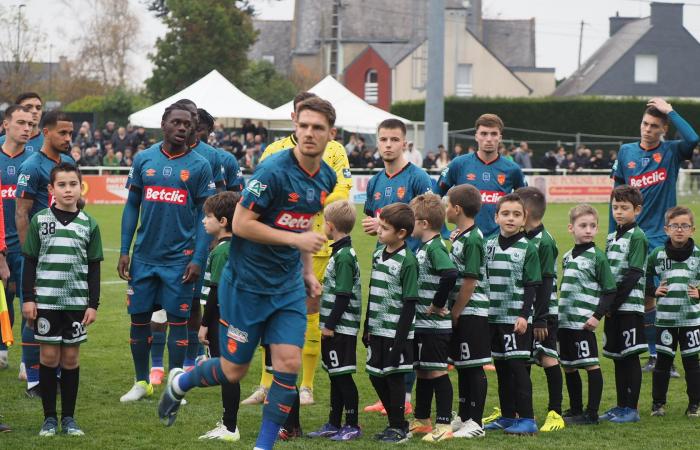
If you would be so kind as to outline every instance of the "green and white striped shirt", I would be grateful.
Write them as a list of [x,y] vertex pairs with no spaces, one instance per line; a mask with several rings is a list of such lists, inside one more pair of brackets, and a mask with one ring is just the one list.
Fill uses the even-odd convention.
[[88,263],[103,260],[101,238],[98,225],[94,218],[82,211],[67,225],[63,225],[49,208],[36,213],[30,223],[22,250],[26,256],[38,259],[35,288],[37,308],[56,310],[82,310],[87,308],[89,299],[88,284]]
[[536,247],[540,261],[541,273],[542,277],[549,277],[553,278],[553,287],[548,304],[547,316],[558,316],[558,310],[557,279],[556,261],[558,254],[558,249],[555,240],[543,226],[536,235],[529,239],[532,244]]
[[221,274],[228,259],[230,247],[230,238],[223,238],[208,255],[207,262],[200,295],[200,305],[206,305],[211,288],[211,286],[218,286]]
[[419,301],[416,308],[415,328],[417,332],[444,333],[450,333],[452,328],[451,316],[448,314],[443,317],[436,314],[427,314],[429,309],[438,290],[442,271],[456,268],[451,260],[446,247],[440,235],[437,235],[430,240],[422,244],[415,255],[418,263],[419,275]]
[[[392,254],[384,254],[385,246],[381,245],[374,253],[371,278],[369,288],[369,331],[371,335],[395,338],[397,328],[403,304],[406,299],[418,299],[418,264],[414,255],[408,248],[404,246]],[[413,339],[414,333],[415,317],[407,338]]]
[[[644,233],[638,226],[626,230],[618,239],[616,231],[609,234],[606,241],[606,255],[609,262],[612,273],[617,283],[621,282],[629,269],[637,269],[643,273],[645,272],[648,249],[648,242]],[[627,298],[620,306],[617,311],[639,313],[644,313],[644,297],[645,277],[642,276],[632,290]]]
[[525,285],[535,285],[541,283],[541,275],[539,258],[535,246],[521,233],[520,238],[511,245],[504,249],[499,245],[499,234],[492,237],[486,242],[486,256],[489,287],[490,292],[489,317],[489,323],[502,324],[514,324],[521,314]]
[[477,279],[474,291],[466,306],[461,312],[462,316],[472,315],[474,316],[489,317],[489,288],[486,265],[483,234],[475,225],[472,228],[460,234],[453,242],[450,256],[459,273],[456,285],[450,296],[450,306],[456,302],[464,278]]
[[694,245],[692,253],[685,261],[679,261],[669,258],[665,246],[654,249],[648,259],[647,268],[647,276],[650,280],[658,276],[660,281],[666,281],[668,288],[667,296],[657,297],[656,316],[656,327],[693,327],[700,326],[700,301],[688,297],[688,286],[698,286],[700,282],[700,248]]
[[581,330],[588,319],[593,315],[597,308],[602,295],[616,290],[616,283],[605,254],[595,246],[591,246],[573,258],[573,249],[566,253],[563,258],[563,276],[560,288],[558,313],[559,317],[559,328]]
[[360,269],[355,252],[348,237],[346,246],[341,239],[332,245],[333,251],[326,268],[321,299],[320,320],[320,328],[323,329],[334,307],[337,294],[349,295],[350,301],[347,308],[341,316],[333,332],[347,335],[356,336],[359,330],[361,319],[361,292]]

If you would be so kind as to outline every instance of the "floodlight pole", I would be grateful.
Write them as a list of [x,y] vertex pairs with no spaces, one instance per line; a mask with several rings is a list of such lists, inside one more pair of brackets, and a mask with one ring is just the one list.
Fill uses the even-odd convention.
[[430,0],[428,4],[428,60],[425,111],[425,152],[437,150],[438,145],[443,143],[444,103],[444,0]]

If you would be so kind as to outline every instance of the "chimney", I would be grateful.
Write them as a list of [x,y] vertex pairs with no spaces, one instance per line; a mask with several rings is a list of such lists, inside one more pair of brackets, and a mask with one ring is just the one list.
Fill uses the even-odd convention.
[[623,27],[627,24],[635,21],[640,19],[639,18],[627,17],[620,17],[618,11],[615,16],[609,18],[609,36],[613,36],[616,33]]
[[483,29],[482,6],[482,0],[472,0],[467,2],[462,2],[468,10],[467,23],[467,27],[479,40],[483,40]]
[[683,27],[683,3],[671,3],[651,2],[651,22],[652,26],[670,27],[668,26],[677,27]]

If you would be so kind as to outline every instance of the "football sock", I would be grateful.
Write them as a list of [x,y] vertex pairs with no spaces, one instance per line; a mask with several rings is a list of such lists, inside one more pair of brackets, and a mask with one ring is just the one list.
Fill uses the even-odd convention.
[[582,388],[582,381],[578,370],[565,373],[566,382],[569,398],[571,411],[577,413],[583,411]]
[[644,313],[644,331],[649,350],[650,356],[657,356],[656,345],[656,330],[655,326],[656,312],[655,308],[651,310]]
[[[273,380],[273,376],[271,372],[267,371],[266,366],[266,351],[265,347],[261,347],[261,366],[262,364],[261,375],[260,385],[268,389],[270,388]],[[303,363],[303,358],[302,361]]]
[[300,403],[299,392],[297,388],[295,395],[291,408],[284,423],[283,427],[288,430],[292,430],[296,428],[300,428]]
[[670,370],[673,360],[671,357],[663,353],[659,353],[653,374],[652,383],[652,398],[654,403],[658,403],[665,404],[668,388],[670,376]]
[[277,439],[281,425],[271,421],[271,420],[263,418],[255,445],[254,450],[272,450],[275,442]]
[[183,365],[184,367],[194,366],[197,355],[199,350],[198,331],[196,330],[187,329],[187,336],[188,342],[186,350],[186,354]]
[[167,339],[167,345],[169,356],[169,370],[183,367],[188,345],[187,328],[187,323],[186,319],[174,316],[168,313],[168,323],[169,331]]
[[545,374],[547,381],[549,401],[548,406],[548,410],[554,411],[558,414],[562,414],[563,380],[560,366],[558,364],[544,369]]
[[211,358],[194,367],[192,371],[185,373],[178,377],[174,384],[174,388],[177,394],[181,395],[195,387],[206,387],[228,383],[222,369],[220,358]]
[[496,360],[494,363],[497,373],[499,401],[502,417],[509,418],[516,418],[515,405],[515,397],[513,391],[514,380],[506,360]]
[[698,359],[698,354],[692,355],[682,359],[683,365],[685,372],[685,377],[687,385],[687,393],[690,403],[700,403],[700,363]]
[[472,403],[471,389],[471,375],[468,368],[460,368],[457,370],[458,378],[458,415],[462,421],[466,421],[471,418],[470,411],[470,407]]
[[131,316],[130,339],[130,346],[136,374],[136,381],[142,381],[149,382],[149,354],[152,336],[151,331],[150,312],[143,314],[135,314]]
[[330,377],[330,408],[328,420],[328,423],[338,428],[340,428],[342,420],[343,400],[343,395],[337,377]]
[[357,387],[351,374],[346,374],[335,377],[338,380],[336,381],[341,391],[346,415],[346,424],[352,426],[358,426],[359,393],[358,392]]
[[240,383],[230,383],[226,382],[221,384],[221,394],[223,409],[223,413],[222,420],[225,427],[231,432],[235,432],[237,425],[237,417],[240,401]]
[[421,378],[417,378],[416,383],[416,406],[414,415],[416,419],[429,419],[430,417],[433,394],[433,379]]
[[625,379],[627,375],[627,369],[622,359],[617,360],[613,360],[615,369],[616,400],[616,405],[622,407],[626,407],[626,402],[627,380]]
[[638,355],[633,355],[623,359],[626,371],[625,370],[627,380],[626,385],[625,406],[633,409],[637,409],[642,383],[642,374],[640,361]]
[[468,368],[471,387],[471,400],[469,414],[474,422],[481,426],[486,401],[488,386],[488,380],[484,371],[483,367]]
[[260,430],[254,447],[262,449],[272,449],[278,435],[281,425],[285,423],[288,414],[298,396],[296,386],[297,374],[285,373],[277,371],[273,374],[273,382],[267,396],[267,401],[263,408],[263,416]]
[[41,387],[41,397],[44,414],[44,418],[52,417],[56,418],[57,416],[56,408],[57,386],[58,383],[56,373],[57,367],[50,367],[40,364],[39,375]]
[[34,329],[25,325],[22,330],[22,360],[25,364],[27,376],[27,383],[29,388],[35,386],[39,381],[40,376],[39,371],[40,360],[39,355],[40,350],[38,341],[35,341]]
[[531,379],[527,370],[527,364],[525,360],[516,359],[507,361],[509,367],[515,381],[514,385],[516,402],[517,408],[517,412],[520,418],[534,418],[532,395],[532,384]]
[[433,388],[435,393],[436,407],[436,418],[435,422],[439,424],[449,424],[451,421],[451,415],[453,395],[453,390],[449,375],[446,374],[432,380]]
[[152,330],[151,357],[151,363],[152,367],[157,368],[163,368],[164,366],[163,357],[164,359],[164,353],[166,338],[166,332],[159,330]]
[[76,401],[78,393],[80,368],[78,367],[72,369],[62,368],[61,383],[61,406],[62,410],[61,414],[62,418],[67,417],[74,417]]
[[387,383],[385,378],[373,375],[369,375],[370,381],[374,388],[380,400],[385,408],[390,402],[389,391]]
[[603,386],[603,380],[601,368],[591,370],[587,370],[588,382],[588,400],[587,411],[590,413],[595,413],[596,416],[599,409],[602,396]]
[[385,376],[387,386],[389,394],[389,406],[385,405],[389,421],[389,426],[395,428],[404,429],[406,421],[404,417],[405,409],[405,378],[403,373],[398,373]]

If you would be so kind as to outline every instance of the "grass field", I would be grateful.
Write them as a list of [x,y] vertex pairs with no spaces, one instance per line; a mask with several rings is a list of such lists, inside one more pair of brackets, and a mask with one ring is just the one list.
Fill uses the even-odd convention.
[[[157,419],[156,406],[162,387],[157,388],[154,398],[133,404],[121,405],[118,398],[132,386],[133,370],[128,342],[129,328],[125,305],[125,284],[117,279],[116,266],[118,256],[121,207],[114,206],[89,206],[88,211],[96,217],[101,227],[105,252],[103,268],[102,298],[97,322],[89,328],[89,342],[82,347],[81,380],[76,416],[87,435],[81,438],[40,438],[37,434],[43,419],[40,400],[28,400],[24,393],[24,383],[17,381],[20,350],[18,345],[10,350],[10,368],[0,372],[0,413],[13,428],[13,432],[0,435],[0,449],[45,448],[146,448],[153,449],[193,447],[222,448],[226,444],[198,441],[197,437],[212,428],[221,415],[219,388],[199,389],[187,396],[189,404],[182,407],[175,426],[166,429]],[[651,394],[651,376],[645,373],[640,402],[642,422],[622,426],[606,423],[595,427],[575,428],[531,438],[508,437],[498,433],[489,433],[485,439],[476,441],[454,440],[444,444],[445,449],[472,446],[495,448],[533,448],[546,447],[569,448],[689,448],[697,445],[700,421],[691,421],[683,415],[687,402],[684,378],[671,380],[669,396],[669,414],[663,418],[650,418]],[[326,421],[328,410],[328,378],[319,367],[316,378],[315,405],[302,408],[302,425],[306,432],[315,429]],[[559,244],[560,255],[573,244],[566,230],[568,205],[550,205],[544,221]],[[242,440],[235,447],[252,448],[259,425],[261,411],[259,407],[241,406],[239,419]],[[365,435],[360,441],[336,445],[354,448],[378,448],[370,436],[386,427],[385,417],[360,412],[360,419]],[[367,291],[370,256],[375,241],[363,235],[358,226],[352,237],[362,265],[364,296]],[[543,371],[535,367],[532,372],[535,412],[540,425],[546,413],[547,392]],[[355,376],[360,392],[360,407],[375,401],[376,397],[364,369],[365,349],[358,343],[359,372]],[[605,384],[601,410],[612,406],[615,398],[613,371],[611,362],[601,357]],[[260,364],[258,355],[251,366],[251,371],[242,384],[242,396],[247,396],[259,381]],[[280,444],[279,448],[323,448],[334,443],[302,439]],[[488,373],[489,383],[487,413],[497,404],[496,373]],[[605,225],[607,221],[607,205],[597,205]],[[405,445],[411,448],[429,445],[414,439]],[[598,234],[598,244],[603,245],[606,228]],[[700,214],[700,205],[694,203],[693,209]],[[565,392],[565,409],[569,403]],[[679,360],[677,367],[683,373]],[[15,336],[19,334],[16,323]]]

